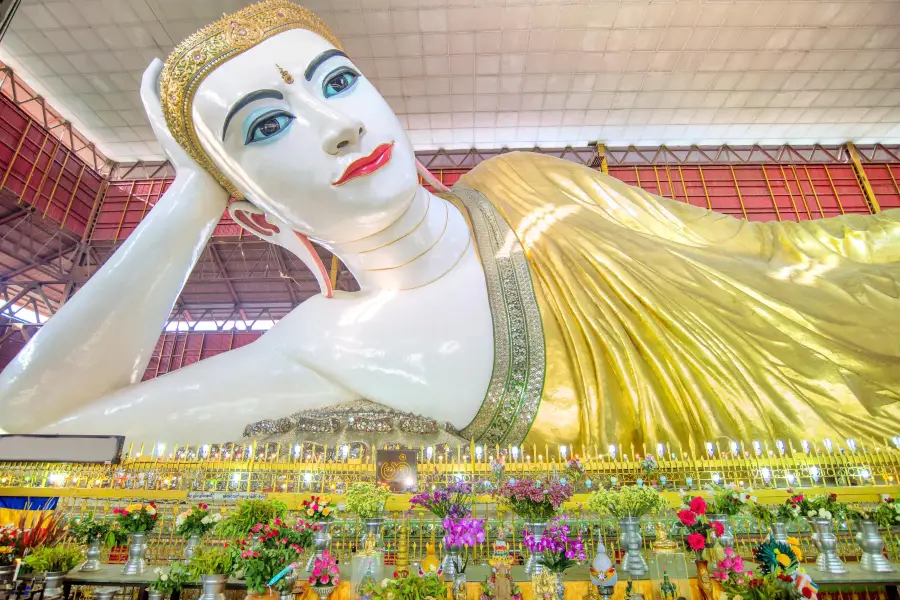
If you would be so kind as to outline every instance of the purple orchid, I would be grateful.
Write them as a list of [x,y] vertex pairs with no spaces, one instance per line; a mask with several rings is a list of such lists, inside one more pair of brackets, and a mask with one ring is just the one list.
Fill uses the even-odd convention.
[[551,572],[561,573],[577,563],[587,559],[581,534],[571,537],[571,530],[564,516],[560,516],[553,519],[539,538],[526,531],[524,535],[524,543],[530,552],[541,555],[539,562]]

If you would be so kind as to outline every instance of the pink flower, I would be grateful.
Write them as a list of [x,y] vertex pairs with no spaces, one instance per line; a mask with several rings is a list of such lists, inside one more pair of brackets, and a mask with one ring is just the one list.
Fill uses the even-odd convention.
[[690,510],[684,509],[686,510],[678,511],[677,515],[681,522],[686,526],[691,526],[695,524],[696,520],[696,514]]
[[695,551],[700,551],[704,549],[706,544],[706,539],[702,534],[698,533],[687,535],[686,539],[691,549]]
[[704,515],[706,511],[706,504],[702,497],[697,496],[693,498],[690,502],[690,509],[695,513],[699,515]]
[[327,574],[323,576],[322,575],[321,582],[324,585],[328,585],[330,581],[330,579],[328,575]]
[[714,531],[716,536],[722,536],[724,533],[724,526],[719,522],[715,522],[715,521],[710,523]]
[[736,556],[734,559],[734,570],[739,573],[742,573],[744,569],[744,565],[740,556]]

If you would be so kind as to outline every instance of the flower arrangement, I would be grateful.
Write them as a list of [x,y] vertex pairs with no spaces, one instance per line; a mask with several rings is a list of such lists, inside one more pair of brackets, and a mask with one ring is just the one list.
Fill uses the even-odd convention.
[[576,456],[574,456],[567,461],[563,474],[566,479],[576,483],[585,477],[585,468],[581,460]]
[[326,550],[321,558],[316,558],[308,581],[311,587],[327,587],[339,585],[340,580],[337,562],[335,558]]
[[56,545],[62,542],[68,534],[68,522],[66,517],[56,511],[42,511],[36,518],[32,519],[26,504],[26,510],[22,512],[16,527],[20,532],[16,545],[17,552],[21,557],[36,548]]
[[235,569],[235,565],[232,552],[227,547],[213,546],[203,546],[196,549],[187,566],[187,571],[190,575],[191,579],[196,579],[204,575],[230,575],[234,573]]
[[798,557],[789,545],[777,542],[770,538],[754,549],[754,558],[760,569],[759,576],[745,569],[742,559],[730,549],[725,549],[725,557],[719,561],[716,569],[712,575],[722,586],[724,600],[800,600],[817,598],[817,588],[810,578],[798,568]]
[[855,520],[869,520],[873,521],[882,529],[889,529],[900,524],[900,505],[892,498],[887,498],[873,506],[871,505],[852,504],[847,507],[847,513],[849,517]]
[[686,504],[677,514],[678,519],[686,530],[685,541],[686,547],[695,554],[696,560],[703,560],[704,552],[707,547],[710,532],[719,537],[724,534],[724,527],[721,523],[709,521],[707,517],[707,506],[705,500],[701,497],[684,497]]
[[617,519],[629,517],[639,518],[652,513],[660,512],[667,507],[667,502],[658,492],[651,488],[643,486],[628,486],[615,490],[600,489],[589,498],[588,509],[601,513],[610,515]]
[[816,519],[843,520],[847,514],[847,505],[843,503],[838,502],[836,494],[822,494],[812,498],[806,508],[804,515],[807,519]]
[[[481,592],[479,600],[494,600],[497,594],[498,578],[498,568],[492,566],[491,574],[487,580],[481,584]],[[508,580],[509,600],[523,600],[523,595],[520,586],[512,580],[507,569],[503,573],[499,573],[499,576]]]
[[391,491],[388,486],[362,482],[353,483],[348,489],[345,503],[348,511],[355,514],[361,519],[370,519],[378,517],[383,511],[386,501],[391,496]]
[[[250,532],[235,545],[235,561],[238,569],[242,571],[249,591],[264,594],[271,581],[286,568],[297,563],[301,555],[312,543],[315,531],[321,527],[300,521],[293,527],[289,526],[280,519],[276,518],[271,525],[262,523],[258,523],[252,527]],[[280,579],[274,586],[280,591],[286,591],[287,581]]]
[[100,539],[107,543],[114,541],[110,539],[111,525],[109,522],[95,519],[93,512],[89,512],[87,515],[73,518],[71,521],[69,530],[70,534],[77,543],[87,545],[97,539]]
[[333,520],[335,510],[330,503],[330,498],[326,496],[312,496],[309,500],[304,500],[301,504],[301,509],[308,520],[315,522],[328,522]]
[[213,513],[209,510],[209,506],[203,503],[201,503],[188,510],[181,512],[176,518],[176,534],[183,537],[188,538],[194,536],[203,536],[214,528],[223,518],[220,513]]
[[801,512],[800,504],[804,499],[803,495],[793,494],[792,490],[787,490],[791,495],[786,499],[784,503],[775,505],[769,505],[761,504],[754,496],[749,500],[746,505],[749,514],[755,518],[762,524],[770,527],[775,523],[780,521],[788,524],[793,522],[800,518]]
[[185,568],[175,562],[167,571],[158,567],[153,570],[157,577],[149,586],[150,589],[161,592],[165,595],[170,595],[176,591],[180,592],[184,585],[194,580]]
[[507,506],[518,516],[529,522],[545,522],[550,520],[573,494],[573,489],[571,485],[539,480],[524,479],[516,481],[510,480],[503,484],[495,494],[499,501]]
[[275,519],[283,519],[287,510],[287,506],[279,501],[265,500],[251,500],[238,502],[236,510],[225,517],[219,524],[216,529],[217,534],[227,539],[239,539],[245,537],[257,523],[262,523],[271,525]]
[[443,540],[445,547],[450,548],[464,549],[462,560],[456,565],[458,573],[464,573],[468,563],[470,551],[477,543],[483,543],[486,538],[484,527],[485,521],[468,517],[459,518],[449,517],[444,519],[442,523],[445,533]]
[[490,468],[498,486],[499,486],[502,479],[503,474],[505,470],[505,459],[503,455],[496,458],[491,457],[490,462]]
[[474,500],[474,492],[471,485],[463,482],[440,488],[430,492],[421,492],[410,499],[410,505],[429,511],[442,520],[448,517],[457,519],[467,517],[471,514],[471,506]]
[[81,548],[71,544],[60,544],[55,546],[41,546],[23,558],[23,562],[29,572],[39,573],[46,572],[69,572],[83,560]]
[[409,573],[402,575],[395,574],[393,579],[385,578],[380,583],[372,582],[368,583],[363,586],[361,597],[365,600],[424,600],[430,598],[439,599],[447,597],[447,589],[441,575],[431,573],[421,576],[414,573]]
[[722,486],[714,485],[709,487],[712,495],[709,508],[709,513],[717,515],[736,516],[745,510],[747,504],[757,502],[757,499],[750,492],[733,485]]
[[129,534],[144,533],[148,533],[152,531],[155,526],[158,516],[155,502],[150,502],[146,504],[138,503],[129,505],[124,508],[114,508],[113,512],[121,530]]
[[11,523],[0,528],[0,566],[8,566],[14,564],[17,553],[17,547],[22,533],[20,529]]
[[659,468],[658,462],[656,458],[652,454],[648,454],[642,459],[641,466],[645,473],[648,477],[652,476]]
[[550,572],[555,573],[561,573],[578,563],[586,560],[586,554],[580,532],[574,538],[564,516],[556,516],[543,532],[539,538],[526,531],[524,535],[524,544],[531,553],[540,555],[538,562]]

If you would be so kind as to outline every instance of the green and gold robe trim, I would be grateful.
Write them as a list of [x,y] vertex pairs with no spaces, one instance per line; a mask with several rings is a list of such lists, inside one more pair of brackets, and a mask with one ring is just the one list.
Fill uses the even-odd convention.
[[487,445],[518,445],[524,440],[538,411],[545,375],[545,347],[540,313],[525,253],[515,233],[484,195],[459,183],[452,191],[461,208],[468,217],[485,275],[493,325],[494,359],[492,375],[484,401],[473,421],[460,432],[465,437]]

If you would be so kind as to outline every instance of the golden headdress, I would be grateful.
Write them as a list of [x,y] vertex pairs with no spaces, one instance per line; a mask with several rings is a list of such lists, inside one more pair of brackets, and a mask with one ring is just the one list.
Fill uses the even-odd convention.
[[166,60],[160,78],[160,96],[162,109],[167,125],[175,140],[204,168],[212,174],[223,187],[236,197],[242,196],[218,169],[202,147],[195,131],[191,112],[194,96],[199,86],[212,71],[229,60],[273,36],[291,29],[305,29],[317,34],[336,47],[341,48],[340,43],[325,23],[307,9],[287,0],[266,0],[227,15],[195,33],[178,45]]

